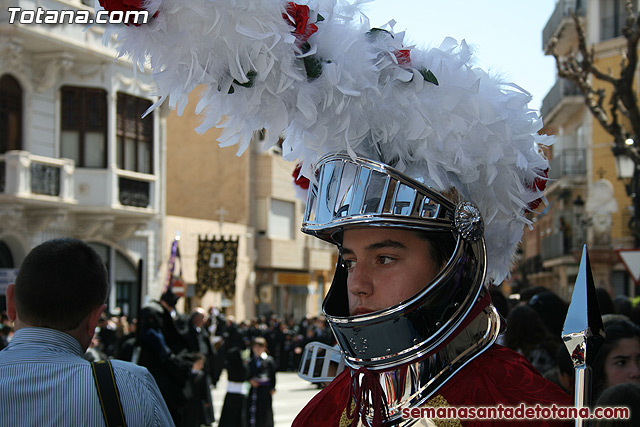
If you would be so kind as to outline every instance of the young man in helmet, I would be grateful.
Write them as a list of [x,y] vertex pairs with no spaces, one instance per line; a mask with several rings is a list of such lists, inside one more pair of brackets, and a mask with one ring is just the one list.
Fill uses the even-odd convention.
[[[517,406],[521,403],[570,406],[570,398],[556,386],[546,380],[520,355],[493,343],[505,324],[490,303],[487,286],[491,286],[488,273],[497,276],[496,263],[488,263],[485,239],[486,227],[482,214],[473,202],[464,199],[459,190],[439,191],[381,162],[339,154],[326,156],[316,166],[316,183],[311,185],[303,231],[336,244],[340,252],[340,259],[331,288],[325,300],[323,310],[350,367],[312,400],[298,416],[293,425],[375,425],[404,423],[409,410],[425,406]],[[554,420],[538,420],[537,425],[552,425]],[[473,421],[463,420],[461,425],[473,425]],[[496,232],[490,223],[489,233]]]
[[[491,76],[474,65],[468,44],[447,38],[437,47],[422,50],[403,45],[403,33],[394,33],[392,22],[386,29],[372,28],[353,3],[312,0],[303,5],[279,0],[254,0],[248,9],[243,2],[224,0],[203,3],[165,0],[148,5],[159,20],[147,26],[118,28],[121,54],[128,54],[140,64],[154,63],[160,95],[182,109],[190,91],[200,84],[206,87],[198,108],[205,115],[200,131],[222,124],[227,129],[221,138],[227,146],[235,138],[246,149],[256,130],[262,128],[266,147],[284,134],[283,157],[301,162],[296,180],[303,176],[311,181],[302,231],[337,245],[341,259],[322,309],[349,367],[311,401],[294,422],[295,426],[379,425],[404,423],[403,411],[428,405],[569,404],[569,398],[557,387],[543,379],[520,355],[493,344],[504,324],[491,304],[487,287],[500,284],[508,275],[524,226],[532,224],[526,214],[539,204],[549,164],[537,145],[545,143],[538,115],[526,106],[532,97],[520,88]],[[188,49],[165,49],[177,40]],[[185,21],[194,31],[183,31]]]

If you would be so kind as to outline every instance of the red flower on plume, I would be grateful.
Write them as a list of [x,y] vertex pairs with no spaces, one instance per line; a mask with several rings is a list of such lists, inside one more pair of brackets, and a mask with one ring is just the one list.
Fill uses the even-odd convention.
[[[147,11],[143,6],[144,0],[99,0],[100,5],[107,11],[112,12],[119,11],[123,12],[134,11]],[[125,25],[133,25],[138,26],[141,24],[132,22],[131,23],[124,21]],[[158,14],[158,11],[153,15],[154,19]]]
[[298,41],[298,46],[306,42],[310,36],[318,30],[318,27],[313,23],[309,23],[309,7],[305,5],[299,5],[293,2],[289,2],[286,9],[286,13],[281,16],[292,26],[296,28],[293,32]]
[[296,167],[292,175],[294,179],[294,183],[304,190],[308,190],[310,182],[309,179],[300,174],[302,166],[301,162],[300,164],[296,165]]
[[398,65],[410,65],[411,62],[410,51],[409,49],[404,49],[400,50],[396,50],[394,53],[397,59],[398,63]]
[[[543,191],[546,187],[549,169],[548,168],[541,172],[540,176],[537,177],[532,184],[527,184],[527,188],[532,190]],[[528,212],[535,210],[540,204],[543,198],[539,198],[529,203],[528,208]]]

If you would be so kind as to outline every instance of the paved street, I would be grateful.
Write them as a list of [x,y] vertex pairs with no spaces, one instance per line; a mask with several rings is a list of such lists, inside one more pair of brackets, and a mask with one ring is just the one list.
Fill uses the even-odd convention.
[[[298,413],[304,406],[319,390],[316,386],[299,378],[296,372],[278,372],[277,377],[276,392],[274,396],[273,404],[275,423],[275,427],[290,427],[293,420]],[[217,387],[213,392],[216,421],[218,420],[221,412],[227,385],[226,372],[223,372]]]

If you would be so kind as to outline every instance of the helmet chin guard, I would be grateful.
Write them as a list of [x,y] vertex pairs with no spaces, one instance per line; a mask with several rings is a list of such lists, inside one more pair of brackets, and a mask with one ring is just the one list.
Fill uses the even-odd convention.
[[354,368],[364,367],[374,370],[387,370],[430,354],[449,339],[463,322],[479,297],[486,275],[486,253],[482,236],[483,224],[479,211],[472,203],[463,202],[456,205],[438,192],[382,163],[340,154],[323,158],[316,168],[318,183],[310,187],[302,231],[339,245],[341,232],[346,228],[367,226],[390,227],[437,232],[450,231],[457,240],[454,253],[440,273],[417,294],[407,300],[386,309],[361,315],[350,316],[348,306],[347,271],[339,261],[331,288],[323,304],[323,311],[334,333],[347,363]]

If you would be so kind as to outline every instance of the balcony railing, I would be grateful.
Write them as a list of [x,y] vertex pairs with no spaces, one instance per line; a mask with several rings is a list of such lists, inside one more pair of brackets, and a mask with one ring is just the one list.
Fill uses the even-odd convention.
[[554,180],[566,176],[580,176],[586,174],[586,153],[585,149],[565,149],[559,153],[555,154],[550,163],[549,178]]
[[542,117],[546,117],[552,110],[558,106],[565,97],[576,96],[582,96],[582,94],[578,88],[574,83],[570,82],[565,79],[559,78],[544,98],[542,104],[540,112],[541,112]]
[[32,162],[30,166],[31,182],[31,192],[34,194],[38,194],[52,196],[60,196],[61,167],[43,163]]
[[119,180],[119,200],[122,205],[127,206],[141,207],[145,208],[149,206],[150,202],[150,182],[140,181],[128,178],[120,177]]
[[579,0],[559,0],[556,5],[555,9],[544,28],[542,34],[543,47],[547,46],[559,27],[560,27],[564,19],[570,19],[572,11],[576,11],[579,16],[583,17],[586,13],[586,2]]
[[37,198],[41,196],[53,197],[65,202],[75,202],[73,183],[74,163],[71,159],[60,159],[34,155],[25,151],[10,151],[0,156],[0,193],[30,198]]
[[118,199],[119,203],[124,206],[143,208],[153,208],[153,195],[156,176],[121,170],[117,170]]

